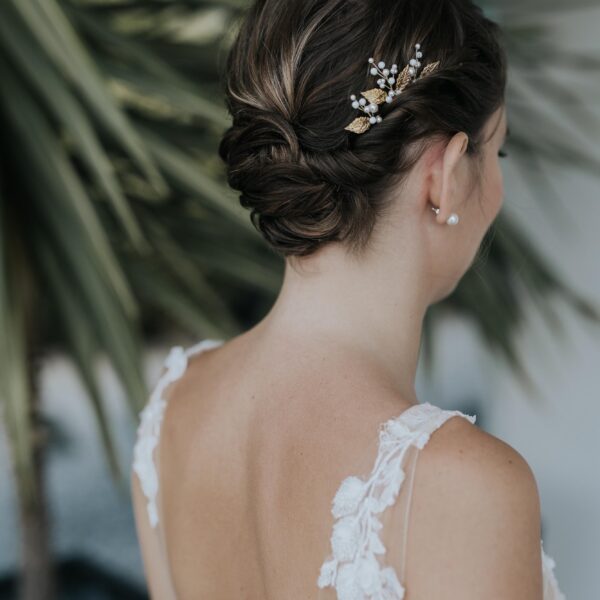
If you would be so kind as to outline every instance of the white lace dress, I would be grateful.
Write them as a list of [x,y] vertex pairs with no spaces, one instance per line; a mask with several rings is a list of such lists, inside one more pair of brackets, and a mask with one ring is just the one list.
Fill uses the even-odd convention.
[[[330,535],[331,549],[329,556],[325,557],[319,572],[315,574],[315,597],[343,600],[401,600],[406,595],[403,582],[404,553],[386,562],[389,552],[382,540],[385,523],[389,522],[386,509],[401,501],[406,508],[404,515],[408,514],[417,452],[424,447],[433,432],[449,418],[459,415],[474,423],[477,417],[454,410],[445,410],[429,403],[421,403],[413,406],[380,426],[377,457],[368,477],[350,476],[342,481],[332,501],[331,512],[335,521]],[[146,502],[149,523],[155,529],[159,520],[157,508],[158,476],[153,455],[158,442],[162,418],[166,403],[163,393],[168,385],[182,376],[186,369],[189,356],[220,345],[224,340],[206,339],[186,349],[180,346],[172,347],[164,363],[164,371],[153,391],[147,404],[141,413],[134,451],[133,469],[139,479]],[[544,550],[540,539],[543,575],[544,600],[565,600],[564,594],[560,591],[554,572],[555,562]],[[406,543],[406,527],[402,538]],[[398,570],[393,565],[401,564]]]

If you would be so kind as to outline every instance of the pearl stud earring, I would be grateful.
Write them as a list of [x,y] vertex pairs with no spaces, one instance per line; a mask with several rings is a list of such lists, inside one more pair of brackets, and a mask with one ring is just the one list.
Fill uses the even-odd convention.
[[[447,224],[452,225],[456,225],[459,221],[459,216],[455,213],[451,213],[451,214],[446,221]],[[432,206],[431,205],[431,209],[437,214],[438,214],[440,209],[438,207]]]

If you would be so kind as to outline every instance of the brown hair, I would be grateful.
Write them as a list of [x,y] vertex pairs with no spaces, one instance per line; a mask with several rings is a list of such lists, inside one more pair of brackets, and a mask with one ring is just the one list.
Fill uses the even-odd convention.
[[[224,83],[226,102],[233,121],[220,142],[219,155],[225,160],[229,185],[240,192],[241,205],[251,209],[251,220],[276,252],[283,256],[311,254],[324,242],[344,241],[354,253],[366,248],[375,224],[386,208],[386,192],[392,180],[402,179],[419,158],[429,139],[448,139],[461,130],[469,136],[468,155],[478,157],[486,121],[504,103],[506,60],[498,25],[484,16],[481,9],[469,0],[256,0],[246,13],[227,58]],[[409,85],[400,96],[379,108],[383,121],[358,135],[343,128],[362,113],[351,106],[350,95],[376,87],[376,79],[369,71],[368,57],[403,67],[414,54],[414,44],[421,43],[423,65],[440,60],[440,64],[432,74]]]

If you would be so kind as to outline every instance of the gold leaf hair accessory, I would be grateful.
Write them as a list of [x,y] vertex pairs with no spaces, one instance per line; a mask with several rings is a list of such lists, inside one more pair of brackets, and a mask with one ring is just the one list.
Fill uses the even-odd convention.
[[415,54],[398,76],[398,67],[395,63],[388,69],[382,60],[376,64],[373,58],[367,59],[371,65],[370,74],[375,76],[379,74],[380,78],[376,81],[379,87],[361,92],[362,98],[358,99],[354,94],[350,96],[353,108],[361,110],[368,116],[357,117],[343,129],[359,134],[364,133],[373,125],[382,121],[382,117],[376,114],[379,110],[379,105],[385,102],[391,103],[394,97],[401,94],[404,89],[411,83],[432,73],[439,66],[439,61],[427,64],[418,75],[422,57],[421,46],[418,42],[415,46]]

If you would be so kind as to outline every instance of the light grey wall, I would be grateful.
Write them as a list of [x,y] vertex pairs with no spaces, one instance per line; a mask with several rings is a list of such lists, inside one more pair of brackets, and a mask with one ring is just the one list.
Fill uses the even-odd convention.
[[[577,318],[564,304],[556,302],[555,307],[566,332],[564,343],[552,334],[535,306],[529,306],[527,323],[518,336],[519,350],[539,392],[539,398],[533,398],[518,383],[515,376],[483,347],[472,328],[464,322],[448,321],[443,327],[436,346],[440,366],[431,385],[421,381],[423,397],[444,407],[456,407],[472,397],[481,402],[487,430],[511,445],[523,455],[535,473],[541,497],[544,549],[557,563],[555,570],[560,584],[568,599],[592,600],[600,597],[600,400],[600,330]],[[505,209],[527,231],[533,241],[570,285],[600,306],[600,177],[587,176],[570,168],[551,167],[546,172],[561,199],[560,206],[554,206],[549,198],[534,199],[509,158],[502,161],[505,172]],[[554,25],[555,41],[562,47],[586,51],[600,59],[600,8],[539,16]],[[550,68],[563,84],[585,91],[586,107],[600,120],[600,80],[597,73],[580,79],[570,73]],[[588,154],[600,161],[600,129],[587,122],[587,137],[565,125],[565,113],[553,112],[557,123],[577,139]],[[541,102],[539,110],[548,110]]]

